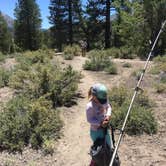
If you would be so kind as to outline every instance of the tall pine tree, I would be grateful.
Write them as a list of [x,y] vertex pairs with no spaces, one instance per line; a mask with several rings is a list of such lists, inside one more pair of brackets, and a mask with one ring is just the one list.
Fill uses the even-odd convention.
[[72,45],[72,43],[77,41],[79,40],[79,36],[81,32],[80,31],[80,26],[81,26],[79,17],[79,13],[81,9],[81,1],[79,0],[75,1],[77,0],[68,0],[68,36],[69,44]]
[[56,46],[59,51],[62,51],[62,47],[64,43],[65,44],[67,40],[67,33],[68,11],[68,2],[67,4],[66,0],[51,0],[50,3],[49,10],[50,8],[50,15],[49,19],[51,24],[54,25],[51,28],[52,33],[54,38],[54,46]]
[[[163,23],[165,19],[166,21],[166,1],[164,0],[155,0],[147,1],[149,0],[144,0],[143,3],[145,12],[144,13],[144,17],[146,18],[146,22],[148,29],[149,27],[150,36],[150,40],[151,40],[153,44],[153,42],[155,39],[161,27],[162,21]],[[166,49],[166,32],[164,31],[160,37],[159,40],[158,44],[155,48],[154,50],[154,54],[163,54]]]
[[15,21],[15,42],[18,46],[24,50],[36,50],[40,48],[41,46],[41,31],[40,33],[41,27],[41,17],[39,8],[35,0],[18,0],[18,3],[16,4],[15,13],[16,20]]
[[1,13],[0,11],[0,52],[7,53],[11,52],[10,51],[10,49],[12,44],[11,40],[12,41],[11,35],[8,29],[7,24],[4,18]]
[[103,36],[103,29],[104,23],[102,15],[103,13],[103,3],[102,5],[101,0],[88,0],[87,2],[85,15],[86,29],[86,34],[88,45],[91,48],[97,48],[102,47],[103,43],[102,41],[104,40],[102,36]]
[[55,39],[54,44],[58,49],[60,51],[62,50],[62,46],[65,44],[69,44],[72,45],[73,43],[76,39],[75,39],[79,31],[79,25],[80,27],[79,20],[79,14],[78,14],[80,7],[81,3],[80,0],[74,1],[76,0],[51,0],[49,8],[50,10],[50,15],[49,19],[51,24],[53,25],[51,29],[52,29],[53,34],[54,38]]
[[106,7],[105,8],[105,13],[104,11],[105,15],[105,48],[109,48],[110,47],[111,33],[111,26],[110,13],[111,15],[110,10],[111,4],[110,0],[106,0],[105,3]]

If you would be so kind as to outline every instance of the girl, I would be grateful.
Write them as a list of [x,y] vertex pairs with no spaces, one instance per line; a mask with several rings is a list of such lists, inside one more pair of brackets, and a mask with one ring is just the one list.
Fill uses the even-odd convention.
[[[95,84],[89,89],[88,95],[89,101],[89,102],[87,105],[86,112],[87,120],[90,124],[90,135],[93,142],[98,138],[104,138],[104,128],[107,127],[108,124],[111,116],[111,106],[108,102],[107,95],[107,89],[103,84],[99,83]],[[109,132],[107,132],[106,139],[107,144],[110,146],[111,149],[112,145],[110,137]],[[91,166],[93,166],[94,165],[93,160],[90,165]]]

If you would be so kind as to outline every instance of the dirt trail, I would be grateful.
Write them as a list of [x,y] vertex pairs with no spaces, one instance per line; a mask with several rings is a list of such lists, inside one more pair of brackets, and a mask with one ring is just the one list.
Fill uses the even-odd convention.
[[[121,160],[123,166],[162,166],[166,165],[166,129],[160,128],[165,126],[166,122],[163,117],[164,115],[166,118],[166,113],[164,113],[162,109],[166,107],[165,100],[162,96],[155,94],[155,97],[157,102],[157,106],[156,106],[158,113],[155,113],[159,119],[159,131],[157,135],[151,136],[143,135],[139,137],[130,137],[126,135],[123,139],[123,142],[120,148],[119,153]],[[65,117],[64,136],[60,141],[59,139],[59,145],[57,149],[57,160],[55,165],[60,166],[88,166],[89,161],[90,159],[88,155],[90,144],[91,146],[91,141],[89,137],[89,126],[86,121],[85,112],[85,107],[87,102],[87,98],[79,99],[78,105],[73,107],[65,112],[71,111],[74,113]],[[121,60],[117,59],[119,60],[114,60],[118,67],[118,72],[119,74],[115,76],[111,75],[103,74],[102,72],[98,72],[82,71],[84,76],[79,87],[84,96],[88,95],[87,94],[88,88],[92,85],[97,82],[101,82],[105,84],[110,88],[116,85],[123,83],[127,84],[134,88],[136,81],[127,81],[130,77],[132,72],[140,69],[144,67],[145,62],[138,60]],[[82,70],[82,65],[86,59],[81,57],[76,57],[74,61],[68,62],[72,65],[74,69]],[[151,80],[151,75],[147,74],[145,81],[143,83],[144,88],[151,92],[152,91],[149,87]],[[132,68],[123,68],[122,65],[128,61],[132,66]],[[66,117],[70,117],[70,118],[66,119]]]
[[[63,133],[63,137],[56,143],[55,148],[55,153],[51,156],[43,156],[41,151],[36,152],[26,147],[22,155],[18,154],[14,155],[12,154],[8,154],[4,152],[0,154],[0,159],[1,163],[3,163],[14,166],[57,166],[88,166],[90,160],[90,156],[88,154],[90,145],[92,143],[89,136],[89,125],[86,120],[85,110],[87,101],[87,92],[89,87],[95,83],[98,82],[104,83],[109,89],[116,85],[123,83],[130,87],[134,88],[136,83],[135,79],[131,77],[131,73],[140,69],[143,67],[145,62],[138,60],[113,60],[118,66],[118,75],[109,75],[102,72],[98,72],[86,71],[82,70],[82,66],[87,58],[83,57],[76,57],[71,61],[64,61],[58,55],[55,59],[56,62],[57,57],[62,64],[68,64],[72,65],[75,70],[81,71],[84,77],[81,79],[81,83],[79,85],[79,90],[82,94],[82,98],[79,98],[77,102],[78,104],[73,106],[69,108],[64,107],[61,115],[64,122]],[[164,111],[166,107],[165,96],[156,94],[153,89],[152,84],[154,78],[150,74],[146,74],[146,78],[143,82],[144,89],[147,89],[148,93],[151,94],[151,99],[156,101],[155,115],[158,121],[159,125],[159,131],[157,135],[151,136],[143,135],[139,137],[130,137],[126,135],[123,139],[119,150],[119,154],[121,161],[122,166],[166,166],[166,121],[165,119],[166,115],[166,111]],[[125,62],[129,62],[132,66],[131,68],[126,68],[122,67]]]

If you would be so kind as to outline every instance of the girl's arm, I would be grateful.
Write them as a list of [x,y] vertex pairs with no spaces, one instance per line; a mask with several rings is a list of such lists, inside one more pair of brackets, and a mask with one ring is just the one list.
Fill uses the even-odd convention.
[[107,110],[106,115],[106,119],[110,120],[112,111],[112,108],[110,104],[107,104]]

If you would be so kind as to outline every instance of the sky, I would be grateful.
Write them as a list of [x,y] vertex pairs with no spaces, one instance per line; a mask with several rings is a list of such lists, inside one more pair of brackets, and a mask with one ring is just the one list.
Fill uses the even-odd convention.
[[[42,20],[42,28],[46,29],[50,27],[51,25],[49,23],[48,16],[50,15],[48,7],[50,3],[50,0],[36,0],[36,1],[39,6],[41,14]],[[0,0],[0,11],[1,11],[5,14],[9,15],[10,17],[14,18],[14,13],[15,5],[17,1],[18,0]],[[83,4],[87,3],[86,2],[86,0],[83,0]]]

